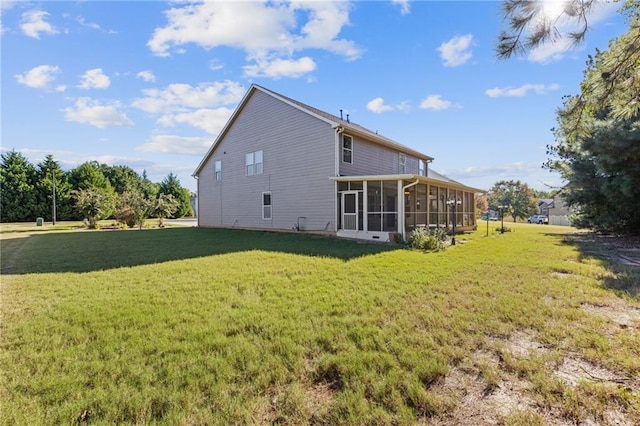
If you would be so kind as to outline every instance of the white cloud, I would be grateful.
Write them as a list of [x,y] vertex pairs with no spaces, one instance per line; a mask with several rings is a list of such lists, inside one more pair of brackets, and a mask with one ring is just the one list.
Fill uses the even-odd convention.
[[[248,62],[255,62],[246,68],[247,75],[272,76],[281,77],[290,75],[298,78],[301,73],[315,71],[315,64],[311,58],[293,59],[294,53],[306,49],[322,49],[344,57],[348,60],[356,60],[361,54],[361,50],[353,41],[339,38],[342,28],[349,24],[350,2],[213,2],[207,1],[177,5],[165,12],[168,22],[166,26],[157,28],[147,44],[153,53],[160,56],[169,56],[191,42],[205,49],[226,46],[244,50]],[[276,70],[279,68],[291,70],[290,74]]]
[[96,23],[92,22],[87,22],[85,18],[83,17],[77,17],[76,20],[79,24],[85,27],[98,30],[102,28]]
[[110,78],[104,74],[101,68],[97,68],[95,69],[89,70],[84,73],[81,78],[81,81],[78,87],[86,90],[94,88],[97,89],[107,89],[110,85]]
[[134,149],[145,152],[178,154],[195,155],[203,155],[211,145],[213,141],[211,137],[185,137],[173,135],[154,135],[143,144]]
[[420,106],[421,109],[427,109],[436,111],[449,109],[453,106],[452,102],[448,101],[442,99],[441,95],[430,95],[421,101]]
[[454,37],[448,41],[441,44],[439,48],[437,49],[440,53],[441,58],[444,60],[444,65],[448,67],[454,67],[462,65],[468,61],[472,56],[470,48],[473,38],[472,34],[466,34],[468,35]]
[[128,119],[125,113],[118,110],[121,106],[119,102],[113,102],[103,105],[97,101],[85,97],[77,99],[75,106],[63,109],[67,121],[75,122],[92,125],[99,128],[116,127],[131,127],[135,124]]
[[47,12],[38,10],[32,10],[23,13],[20,27],[25,35],[38,39],[40,38],[40,34],[47,34],[51,35],[59,33],[52,25],[44,20],[50,15]]
[[392,0],[392,3],[399,6],[401,10],[401,15],[405,15],[410,13],[410,4],[409,0]]
[[384,104],[384,99],[381,97],[377,97],[367,103],[367,109],[375,113],[380,113],[393,110],[394,109],[392,106]]
[[156,82],[156,78],[152,71],[148,70],[146,70],[138,73],[137,73],[136,77],[142,79],[146,82]]
[[[58,66],[46,65],[40,65],[22,74],[16,74],[15,77],[18,82],[19,83],[33,88],[44,89],[48,88],[50,83],[52,83],[55,79],[56,74],[60,73],[60,69]],[[58,87],[64,87],[63,85]]]
[[213,71],[216,71],[221,69],[224,68],[224,64],[217,59],[213,59],[209,61],[209,69]]
[[560,86],[555,83],[549,85],[539,84],[532,84],[528,83],[518,87],[506,87],[502,88],[496,87],[485,91],[486,95],[493,98],[498,97],[521,97],[526,95],[527,93],[532,92],[539,95],[558,90]]
[[258,59],[256,65],[247,65],[243,67],[245,76],[250,77],[265,77],[274,79],[278,79],[283,77],[298,78],[316,70],[316,63],[310,57],[304,57],[297,60],[289,59],[281,59],[277,58],[272,60],[264,59]]
[[377,97],[367,103],[366,108],[370,111],[374,113],[381,113],[394,110],[405,111],[409,110],[409,104],[407,101],[394,105],[387,105],[382,97]]
[[227,80],[226,81],[210,83],[203,83],[195,87],[187,84],[171,84],[162,90],[154,89],[143,90],[146,97],[137,99],[131,105],[149,113],[170,112],[181,112],[191,108],[206,108],[234,104],[240,101],[244,95],[245,89],[240,83]]
[[570,50],[572,46],[572,42],[568,38],[563,38],[556,41],[540,45],[530,51],[527,58],[530,62],[543,63],[547,63],[556,62],[563,59],[565,53]]
[[194,111],[175,114],[170,114],[164,115],[158,119],[158,123],[165,127],[172,127],[178,124],[184,124],[201,129],[212,135],[218,134],[228,120],[234,109],[223,107],[214,109],[199,109]]

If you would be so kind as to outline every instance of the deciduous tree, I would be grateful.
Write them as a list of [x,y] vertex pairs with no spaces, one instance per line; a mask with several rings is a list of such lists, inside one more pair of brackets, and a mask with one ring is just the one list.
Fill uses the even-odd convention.
[[537,212],[537,206],[534,191],[526,184],[519,181],[512,180],[508,181],[503,181],[496,182],[491,190],[492,193],[489,198],[489,207],[493,210],[501,210],[499,206],[503,206],[502,209],[503,213],[512,216],[514,223],[518,218],[525,219]]
[[172,194],[168,194],[160,193],[155,203],[154,213],[159,220],[159,226],[161,227],[165,226],[163,220],[172,216],[176,212],[179,207],[179,203]]
[[103,189],[94,188],[92,189],[81,189],[72,192],[75,202],[76,207],[81,214],[88,220],[88,227],[91,229],[96,229],[98,220],[106,218],[111,215],[113,210],[115,201],[113,193]]

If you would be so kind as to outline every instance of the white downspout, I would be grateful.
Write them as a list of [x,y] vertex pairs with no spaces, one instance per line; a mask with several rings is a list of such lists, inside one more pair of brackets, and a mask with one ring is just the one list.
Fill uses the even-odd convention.
[[[340,126],[334,126],[335,132],[334,157],[334,176],[336,177],[340,176],[340,171],[339,167],[340,163],[340,135],[344,132],[344,128]],[[338,233],[338,211],[337,209],[338,183],[337,179],[334,183],[334,232]]]
[[401,189],[401,193],[399,198],[398,225],[401,231],[402,238],[405,239],[405,200],[404,193],[407,188],[417,185],[421,181],[417,178],[416,181],[406,185],[407,186],[401,186],[401,180],[398,180],[398,185]]

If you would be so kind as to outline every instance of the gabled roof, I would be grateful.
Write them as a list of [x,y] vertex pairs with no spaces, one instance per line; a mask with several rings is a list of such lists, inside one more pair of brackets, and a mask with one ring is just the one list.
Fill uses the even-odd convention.
[[255,84],[253,84],[246,93],[235,109],[232,115],[194,172],[192,176],[198,176],[202,168],[210,158],[217,146],[224,137],[251,96],[255,91],[259,91],[275,98],[299,110],[315,117],[329,124],[334,128],[342,128],[346,134],[361,137],[365,139],[410,155],[429,162],[434,158],[407,147],[368,129],[350,121],[345,120],[333,115]]

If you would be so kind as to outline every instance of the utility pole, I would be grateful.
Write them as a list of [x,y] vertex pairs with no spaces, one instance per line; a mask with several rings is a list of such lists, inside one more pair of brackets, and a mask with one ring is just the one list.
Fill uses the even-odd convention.
[[55,169],[56,168],[52,167],[52,225],[56,225],[56,195],[55,176]]

